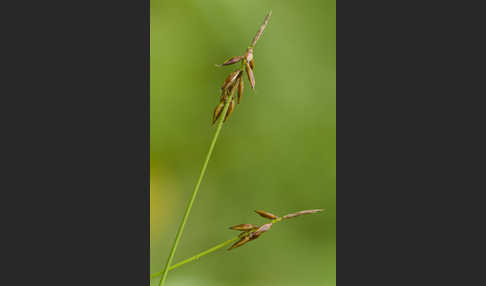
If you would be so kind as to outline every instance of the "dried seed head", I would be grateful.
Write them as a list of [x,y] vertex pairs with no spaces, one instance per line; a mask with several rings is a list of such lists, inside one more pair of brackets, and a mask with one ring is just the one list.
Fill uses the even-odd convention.
[[229,100],[228,99],[232,91],[232,88],[225,88],[227,89],[223,89],[222,92],[220,100],[221,102],[225,102]]
[[258,226],[251,224],[238,224],[240,225],[236,225],[229,228],[233,230],[243,231],[247,231],[255,229],[259,228],[258,227]]
[[305,210],[290,214],[288,214],[282,217],[283,219],[287,219],[299,216],[301,215],[310,214],[321,212],[325,209],[315,209],[313,210]]
[[245,62],[245,66],[249,81],[252,88],[253,90],[255,87],[255,80],[254,76],[253,71],[250,66],[248,62]]
[[230,85],[234,83],[236,79],[239,75],[241,72],[241,70],[239,70],[231,73],[225,80],[221,88],[223,90],[227,89]]
[[252,240],[256,239],[262,234],[270,229],[272,225],[272,223],[268,223],[261,226],[254,232],[250,233],[250,240]]
[[213,124],[215,123],[220,116],[224,106],[224,101],[223,101],[218,104],[218,105],[215,109],[213,115]]
[[259,233],[255,232],[251,232],[253,233],[250,233],[249,237],[251,242],[251,240],[253,240],[257,239],[263,232],[257,232]]
[[236,63],[240,61],[245,57],[242,56],[237,56],[233,57],[227,60],[222,64],[220,65],[216,65],[220,67],[222,66],[231,65]]
[[227,91],[223,90],[220,98],[220,102],[226,102],[227,98]]
[[262,233],[267,231],[272,227],[273,223],[268,223],[266,224],[265,224],[259,227],[255,232],[256,233]]
[[253,49],[250,47],[249,47],[246,52],[244,56],[247,62],[249,62],[253,60]]
[[255,210],[256,213],[265,218],[272,219],[276,219],[279,217],[271,213],[261,210]]
[[238,89],[237,102],[239,105],[242,96],[244,87],[243,79],[244,78],[240,77],[238,83]]
[[255,64],[254,63],[254,59],[252,59],[249,63],[252,70],[254,70]]
[[225,122],[230,115],[233,111],[235,106],[235,102],[233,98],[229,104],[229,106],[225,117],[223,122]]
[[249,236],[245,236],[231,246],[228,250],[231,250],[235,248],[239,247],[243,245],[249,241],[250,241],[250,237]]
[[235,93],[238,87],[238,82],[241,78],[242,74],[242,72],[241,70],[237,77],[235,81],[233,81],[233,83],[230,88],[228,92],[232,97]]

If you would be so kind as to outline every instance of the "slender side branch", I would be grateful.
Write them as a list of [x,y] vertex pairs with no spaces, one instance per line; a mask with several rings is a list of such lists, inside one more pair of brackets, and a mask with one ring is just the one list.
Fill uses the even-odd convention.
[[[323,209],[315,209],[313,210],[305,210],[279,217],[266,211],[262,211],[258,210],[256,211],[259,215],[264,217],[268,219],[272,219],[271,223],[260,226],[256,226],[251,224],[242,224],[230,227],[230,229],[242,231],[239,235],[229,240],[223,242],[211,248],[201,252],[176,264],[171,266],[167,268],[167,272],[171,270],[175,269],[187,263],[191,262],[200,258],[201,257],[216,251],[238,240],[241,240],[234,244],[229,250],[240,246],[251,240],[258,238],[262,233],[267,231],[272,225],[284,220],[302,215],[308,214],[312,214],[324,211]],[[154,278],[164,274],[165,268],[164,271],[156,272],[158,273],[151,274],[150,279]]]
[[[241,238],[238,236],[234,238],[229,240],[228,240],[213,247],[198,254],[184,260],[174,265],[170,266],[168,270],[170,271],[179,267],[187,263],[191,262],[200,258],[201,257],[216,251],[236,241]],[[162,275],[162,271],[161,271],[151,275],[151,279],[159,276]]]
[[220,132],[222,128],[224,119],[228,110],[229,105],[231,101],[232,97],[228,100],[227,100],[224,106],[220,120],[213,138],[207,155],[194,190],[191,198],[186,208],[184,216],[177,233],[169,256],[166,264],[162,272],[162,277],[160,281],[159,286],[164,285],[169,270],[169,266],[171,265],[175,252],[179,242],[187,220],[198,191],[202,180],[205,174],[208,163],[210,159],[216,142],[218,138]]

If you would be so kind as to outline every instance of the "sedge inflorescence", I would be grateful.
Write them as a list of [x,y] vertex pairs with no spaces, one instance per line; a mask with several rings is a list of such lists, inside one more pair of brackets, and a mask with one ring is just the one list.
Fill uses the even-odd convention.
[[271,16],[272,12],[270,11],[266,17],[263,24],[260,27],[251,44],[247,49],[244,55],[240,56],[235,56],[228,59],[222,64],[216,66],[226,66],[235,64],[240,62],[241,66],[238,70],[234,71],[227,76],[221,88],[222,92],[219,103],[216,107],[213,113],[213,125],[222,114],[226,104],[229,104],[227,111],[223,120],[224,123],[236,107],[234,94],[237,92],[236,102],[239,104],[243,95],[244,85],[243,74],[246,72],[251,89],[255,89],[255,81],[254,70],[255,66],[254,55],[254,47],[261,36]]
[[272,221],[263,225],[259,226],[251,224],[241,224],[230,227],[230,229],[234,230],[241,231],[241,233],[238,238],[241,238],[228,249],[229,250],[239,247],[249,242],[256,239],[266,232],[271,229],[272,225],[283,220],[292,218],[300,216],[300,215],[317,213],[323,211],[323,209],[314,209],[312,210],[305,210],[294,213],[288,214],[284,216],[280,217],[269,212],[261,210],[256,210],[255,212],[264,218],[271,219]]

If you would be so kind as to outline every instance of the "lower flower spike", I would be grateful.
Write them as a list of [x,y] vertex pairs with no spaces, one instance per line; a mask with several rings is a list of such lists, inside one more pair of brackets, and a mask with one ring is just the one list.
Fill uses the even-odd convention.
[[228,250],[232,250],[233,249],[241,246],[248,242],[250,239],[250,237],[248,236],[246,236],[242,238],[237,242],[231,246]]

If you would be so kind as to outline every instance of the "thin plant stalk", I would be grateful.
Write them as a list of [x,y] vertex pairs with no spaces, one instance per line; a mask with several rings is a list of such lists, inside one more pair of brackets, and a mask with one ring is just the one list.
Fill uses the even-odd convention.
[[216,142],[218,138],[220,132],[222,128],[224,119],[228,110],[228,108],[233,96],[231,96],[226,102],[223,109],[221,118],[220,119],[216,131],[214,135],[211,143],[204,163],[192,195],[191,199],[186,207],[183,219],[179,227],[169,256],[166,264],[162,272],[162,277],[159,283],[159,286],[165,285],[164,284],[171,264],[177,247],[179,243],[180,239],[193,204],[197,195],[200,185],[204,176],[210,159]]
[[[187,263],[191,262],[200,258],[201,257],[216,251],[226,246],[235,242],[241,238],[238,236],[234,238],[223,242],[209,249],[195,255],[180,262],[169,267],[168,270],[169,271],[173,270]],[[161,275],[162,275],[162,271],[152,274],[150,278],[152,279]]]

